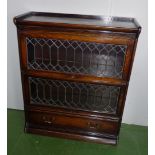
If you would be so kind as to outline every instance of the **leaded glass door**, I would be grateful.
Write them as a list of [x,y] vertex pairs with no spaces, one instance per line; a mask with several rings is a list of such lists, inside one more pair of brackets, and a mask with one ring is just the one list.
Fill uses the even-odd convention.
[[27,94],[29,94],[28,104],[36,106],[45,106],[53,108],[55,107],[60,108],[93,112],[104,114],[116,115],[120,113],[120,108],[123,103],[123,97],[126,91],[126,80],[129,70],[127,70],[129,63],[129,61],[132,57],[129,46],[131,40],[118,40],[115,44],[108,40],[107,38],[100,41],[79,40],[66,38],[66,36],[61,38],[54,37],[55,33],[51,34],[46,38],[42,37],[43,34],[37,34],[36,31],[33,35],[29,33],[23,35],[23,40],[22,44],[25,57],[23,65],[27,71]]

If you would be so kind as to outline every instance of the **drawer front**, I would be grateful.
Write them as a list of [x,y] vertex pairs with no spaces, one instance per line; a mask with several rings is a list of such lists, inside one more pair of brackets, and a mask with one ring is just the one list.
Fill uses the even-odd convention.
[[41,70],[61,72],[68,73],[76,73],[84,75],[88,75],[100,77],[122,78],[123,74],[123,69],[126,55],[127,45],[97,43],[93,42],[84,42],[69,40],[52,39],[36,38],[26,37],[26,45],[27,61],[28,69],[37,70]]
[[46,127],[47,125],[48,129],[54,127],[69,129],[74,129],[80,130],[80,129],[84,131],[101,132],[116,134],[117,134],[118,130],[118,122],[112,121],[103,120],[99,120],[87,118],[71,116],[57,114],[53,113],[37,112],[28,112],[27,115],[27,122],[30,124],[42,126]]
[[64,108],[71,109],[88,111],[112,114],[116,114],[119,101],[120,91],[121,91],[121,87],[117,86],[113,86],[94,84],[87,83],[73,82],[56,80],[50,79],[31,77],[29,77],[29,88],[30,104],[36,105],[42,105],[47,106]]

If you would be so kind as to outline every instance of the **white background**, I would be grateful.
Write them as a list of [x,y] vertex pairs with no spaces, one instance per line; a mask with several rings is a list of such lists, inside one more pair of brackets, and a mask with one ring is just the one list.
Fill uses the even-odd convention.
[[147,117],[148,113],[147,112],[148,97],[147,92],[148,92],[147,87],[147,56],[148,52],[147,45],[147,0],[64,0],[66,1],[58,0],[48,0],[44,1],[40,0],[8,0],[8,22],[7,26],[8,32],[8,59],[7,63],[8,67],[8,73],[7,78],[8,82],[8,86],[7,91],[8,89],[7,98],[8,108],[19,109],[23,109],[23,104],[21,84],[19,63],[18,50],[16,31],[15,25],[13,23],[13,17],[22,13],[29,11],[59,12],[69,13],[107,15],[134,17],[136,18],[142,27],[142,32],[140,36],[136,53],[128,92],[125,109],[123,117],[123,122],[130,124],[146,125],[148,124]]

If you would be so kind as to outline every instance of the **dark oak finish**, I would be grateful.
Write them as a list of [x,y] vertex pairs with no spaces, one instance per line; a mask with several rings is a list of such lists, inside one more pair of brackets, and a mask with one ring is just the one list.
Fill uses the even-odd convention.
[[25,131],[29,133],[61,137],[69,139],[74,139],[109,144],[117,144],[125,102],[129,81],[137,43],[141,28],[137,21],[133,18],[84,15],[50,13],[34,12],[30,12],[13,18],[17,27],[20,61],[22,82],[25,113]]
[[20,25],[20,24],[36,26],[53,26],[60,27],[84,29],[97,30],[111,31],[111,30],[120,32],[137,32],[137,28],[138,30],[140,27],[140,26],[134,18],[116,17],[112,17],[110,18],[110,22],[108,22],[109,18],[109,17],[104,16],[84,15],[67,14],[57,13],[49,13],[35,12],[31,12],[16,17],[14,20],[15,23]]
[[63,114],[52,113],[38,112],[32,111],[34,112],[28,112],[27,115],[27,119],[26,121],[30,124],[35,124],[37,125],[44,126],[44,125],[52,128],[53,127],[68,128],[73,129],[71,128],[78,130],[79,129],[86,131],[100,133],[104,132],[107,133],[117,134],[118,130],[118,121],[114,120],[111,120],[97,119],[93,117],[89,117],[89,119],[86,117],[74,116],[67,114]]

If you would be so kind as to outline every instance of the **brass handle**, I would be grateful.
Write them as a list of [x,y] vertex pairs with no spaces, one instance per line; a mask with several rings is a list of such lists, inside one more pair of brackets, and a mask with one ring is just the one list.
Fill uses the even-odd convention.
[[88,127],[92,129],[99,129],[100,125],[98,123],[94,122],[88,122]]
[[46,121],[46,119],[44,122],[49,124],[53,124],[52,123],[51,121]]
[[44,116],[43,115],[43,120],[45,123],[52,124],[53,122],[54,120],[55,122],[55,117],[52,117],[48,116],[50,117]]

